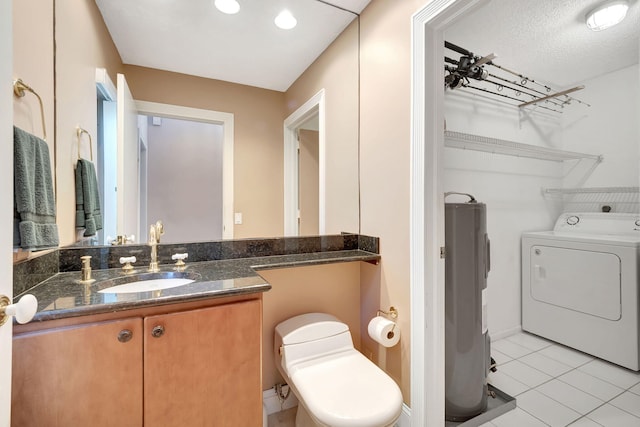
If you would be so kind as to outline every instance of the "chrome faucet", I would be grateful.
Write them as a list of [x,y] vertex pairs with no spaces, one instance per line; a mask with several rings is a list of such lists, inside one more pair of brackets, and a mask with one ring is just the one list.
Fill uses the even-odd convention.
[[157,259],[157,246],[160,242],[160,237],[164,234],[164,230],[163,225],[161,221],[158,221],[150,226],[149,234],[148,243],[151,247],[151,259],[149,267],[149,272],[158,272],[159,270]]

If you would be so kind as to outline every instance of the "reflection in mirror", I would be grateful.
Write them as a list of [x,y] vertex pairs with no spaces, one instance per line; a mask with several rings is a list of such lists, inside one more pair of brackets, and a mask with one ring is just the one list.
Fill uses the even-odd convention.
[[166,229],[161,242],[169,243],[204,240],[208,241],[221,240],[223,223],[222,212],[222,175],[223,125],[157,117],[143,116],[142,127],[146,128],[147,141],[144,145],[146,149],[140,151],[141,177],[144,176],[142,164],[148,162],[147,181],[140,181],[140,241],[145,242],[147,238],[147,225],[155,222],[157,218],[161,218]]
[[[234,119],[232,166],[232,203],[223,203],[223,238],[273,237],[286,235],[284,213],[284,120],[322,89],[326,94],[326,164],[332,166],[318,176],[318,188],[325,188],[324,217],[318,219],[319,228],[301,229],[300,234],[359,232],[358,177],[358,22],[356,14],[317,0],[295,0],[288,6],[300,12],[297,28],[287,31],[272,27],[274,22],[264,10],[255,14],[264,22],[241,26],[236,20],[249,15],[249,7],[270,8],[281,6],[283,2],[270,0],[247,4],[240,13],[231,17],[201,4],[196,12],[185,6],[175,10],[167,4],[154,2],[149,8],[135,8],[118,1],[56,2],[55,13],[44,14],[38,27],[50,28],[55,15],[56,154],[57,218],[62,246],[78,242],[74,219],[73,160],[78,155],[73,132],[78,124],[94,135],[101,135],[93,150],[108,157],[117,146],[117,170],[110,169],[108,158],[97,158],[98,173],[102,183],[105,229],[90,244],[104,244],[108,235],[135,235],[135,241],[144,241],[145,221],[161,219],[170,224],[156,209],[149,193],[153,161],[144,164],[145,142],[134,136],[134,147],[113,142],[119,132],[112,130],[109,123],[100,122],[96,90],[96,69],[105,69],[110,81],[117,82],[119,73],[125,77],[135,103],[150,102],[232,114]],[[194,43],[172,44],[179,31],[175,26],[184,21],[197,30],[222,29],[226,32],[218,37],[202,36]],[[233,54],[223,65],[205,66],[206,72],[199,72],[196,67],[224,54]],[[192,202],[210,192],[183,186],[182,192]],[[233,43],[247,41],[260,45],[261,53],[249,52]],[[278,68],[258,65],[258,59],[278,57]],[[187,237],[175,236],[176,240],[210,240],[209,234]],[[188,215],[183,213],[177,221],[191,221],[196,213],[192,208]],[[286,79],[276,84],[263,82],[283,75]],[[55,75],[52,65],[37,71]],[[131,148],[131,159],[123,154],[124,148]],[[176,151],[172,151],[171,162],[177,165]],[[311,48],[311,43],[317,40],[325,44]],[[159,63],[150,57],[159,51]],[[144,20],[135,16],[144,9]],[[270,48],[261,43],[272,39]],[[360,11],[368,2],[358,2]],[[246,37],[248,28],[252,28],[251,37]],[[167,240],[172,230],[168,223]],[[163,121],[172,117],[158,115]],[[254,32],[260,26],[265,33]],[[146,181],[146,204],[143,196]],[[152,26],[156,17],[160,25]],[[168,13],[171,19],[161,19]],[[205,25],[208,20],[217,25]],[[219,71],[227,75],[213,75]],[[322,152],[318,164],[322,166]]]
[[298,235],[315,235],[319,234],[319,127],[319,115],[317,111],[297,128],[298,152],[298,208],[299,212],[298,221]]

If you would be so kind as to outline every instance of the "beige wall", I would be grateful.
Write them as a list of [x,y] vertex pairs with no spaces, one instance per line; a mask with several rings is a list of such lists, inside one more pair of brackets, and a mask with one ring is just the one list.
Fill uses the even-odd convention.
[[130,65],[125,65],[125,74],[134,98],[139,100],[233,113],[234,117],[234,211],[243,213],[243,225],[234,225],[234,238],[283,236],[283,149],[284,93],[215,80]]
[[[53,1],[44,2],[40,0],[25,0],[21,1],[13,1],[13,78],[22,80],[36,91],[43,101],[48,143],[52,168],[54,167],[55,146],[54,123],[54,77],[53,69],[54,59],[53,30]],[[18,127],[41,138],[43,134],[40,105],[35,95],[25,91],[25,97],[13,96],[13,123]]]
[[325,93],[326,117],[326,204],[325,217],[326,221],[325,234],[359,231],[358,160],[358,21],[357,18],[323,53],[285,93],[287,117],[324,87]]
[[273,334],[277,324],[296,315],[313,312],[322,312],[332,314],[349,326],[355,347],[360,348],[360,262],[342,263],[294,268],[264,270],[258,273],[272,285],[271,290],[263,294],[263,391],[272,388],[277,383],[281,383],[282,379],[275,365],[273,350]]
[[373,0],[361,15],[361,66],[360,119],[361,205],[362,209],[361,228],[363,234],[377,236],[381,239],[381,260],[379,278],[367,276],[372,281],[368,286],[374,289],[379,286],[380,305],[384,307],[395,306],[399,312],[398,322],[402,331],[402,337],[399,345],[387,350],[385,356],[387,372],[400,383],[405,403],[410,403],[410,279],[409,250],[410,180],[410,148],[411,16],[425,4],[427,0]]
[[[94,1],[83,0],[56,1],[56,140],[57,212],[61,246],[68,245],[76,241],[75,222],[75,182],[74,169],[78,154],[76,127],[81,126],[92,135],[94,160],[97,152],[97,107],[95,73],[96,68],[106,68],[115,85],[116,73],[121,71],[121,60],[105,26],[99,11]],[[89,158],[89,146],[86,138],[82,143],[82,157]],[[42,69],[38,72],[52,76],[54,71]],[[32,24],[27,25],[32,28]]]

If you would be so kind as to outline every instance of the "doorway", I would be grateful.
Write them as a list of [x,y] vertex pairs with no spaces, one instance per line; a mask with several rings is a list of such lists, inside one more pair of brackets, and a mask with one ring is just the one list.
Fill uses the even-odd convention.
[[146,228],[160,218],[163,222],[166,230],[162,241],[169,243],[200,241],[215,241],[223,239],[223,211],[223,139],[224,127],[220,124],[162,117],[141,115],[140,135],[146,135],[145,146],[141,145],[140,168],[140,186],[141,240],[146,241]]
[[[290,115],[284,122],[284,236],[296,236],[306,234],[320,235],[325,233],[326,144],[325,139],[325,93],[322,89]],[[301,135],[306,138],[301,149],[300,139]],[[317,185],[315,172],[317,168]],[[317,220],[316,216],[315,209],[317,209]]]

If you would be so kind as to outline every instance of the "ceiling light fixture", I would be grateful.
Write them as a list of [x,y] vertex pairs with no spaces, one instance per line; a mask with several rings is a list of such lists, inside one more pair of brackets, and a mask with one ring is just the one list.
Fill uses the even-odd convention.
[[589,29],[593,31],[601,31],[611,27],[621,22],[626,16],[629,6],[628,1],[624,0],[617,0],[608,2],[602,4],[591,11],[586,16],[586,24]]
[[217,9],[226,14],[234,14],[240,11],[240,4],[235,0],[214,0],[214,4]]
[[290,11],[286,10],[281,11],[276,17],[274,21],[277,26],[282,29],[287,30],[294,28],[297,25],[297,21]]

